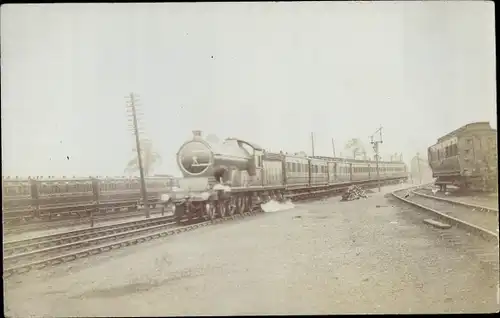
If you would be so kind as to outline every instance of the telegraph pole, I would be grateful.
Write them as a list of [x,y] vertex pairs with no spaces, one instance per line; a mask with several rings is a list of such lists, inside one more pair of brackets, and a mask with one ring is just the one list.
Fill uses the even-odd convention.
[[331,141],[332,143],[333,157],[336,157],[335,147],[334,143],[334,139],[332,137]]
[[[377,177],[378,183],[378,189],[380,193],[381,191],[380,175],[379,170],[379,144],[383,144],[382,135],[382,131],[383,127],[381,125],[370,137],[371,143],[375,152],[376,164]],[[379,139],[374,139],[374,137],[378,132],[379,134]]]
[[311,132],[311,136],[312,148],[312,155],[313,157],[315,153],[314,150],[315,150],[314,147],[314,134],[315,133]]
[[141,187],[141,191],[145,210],[145,214],[146,218],[150,218],[150,213],[148,201],[147,192],[145,181],[144,174],[142,159],[142,154],[140,146],[139,130],[137,118],[137,113],[136,109],[138,100],[133,92],[128,96],[129,100],[127,106],[128,109],[131,110],[133,126],[133,130],[135,137],[138,161],[140,173]]

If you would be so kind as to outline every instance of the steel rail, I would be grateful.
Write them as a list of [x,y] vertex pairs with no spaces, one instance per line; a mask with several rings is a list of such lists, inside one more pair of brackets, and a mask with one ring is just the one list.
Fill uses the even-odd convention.
[[[411,193],[416,193],[415,188],[408,188],[410,189],[397,190],[390,193],[396,198],[411,205],[415,206],[432,213],[440,219],[473,233],[478,234],[483,238],[487,240],[494,240],[498,241],[498,234],[479,226],[458,218],[446,214],[435,209],[413,201],[412,200],[399,195],[398,193],[402,192]],[[430,196],[430,198],[435,199],[435,197]],[[469,209],[472,205],[468,205]]]
[[441,201],[448,202],[454,204],[472,208],[478,210],[482,212],[490,212],[499,214],[498,213],[498,209],[493,208],[479,205],[477,204],[470,203],[459,200],[455,200],[441,197],[433,196],[426,194],[418,192],[418,190],[413,190],[413,193],[419,196],[420,196]]
[[4,273],[4,278],[17,274],[25,273],[35,269],[43,268],[49,265],[54,265],[101,253],[119,248],[144,242],[157,238],[174,235],[180,233],[207,226],[231,220],[234,220],[257,214],[254,212],[248,212],[241,214],[236,214],[231,216],[189,225],[185,226],[162,229],[161,226],[156,227],[154,232],[139,236],[135,235],[141,232],[149,232],[154,228],[150,228],[137,231],[132,231],[119,235],[121,240],[117,241],[118,235],[112,235],[106,238],[113,241],[109,243],[104,243],[96,246],[60,255],[52,256],[38,260],[32,260],[27,263],[21,264],[12,264],[5,266]]
[[[46,230],[69,226],[74,226],[88,224],[91,222],[91,218],[87,216],[85,217],[80,217],[54,221],[48,221],[33,223],[29,223],[25,225],[18,226],[12,227],[3,227],[4,233],[8,235]],[[139,211],[141,212],[118,212],[101,215],[94,216],[94,223],[97,222],[125,219],[127,218],[134,217],[143,216],[145,212]],[[162,213],[158,211],[153,214],[156,214]]]
[[11,255],[20,252],[25,252],[48,247],[56,245],[60,245],[79,241],[96,237],[103,236],[111,232],[116,233],[122,232],[131,229],[146,227],[152,224],[161,224],[169,221],[173,221],[173,216],[168,216],[164,217],[159,217],[152,219],[147,219],[124,222],[90,228],[80,229],[67,232],[59,233],[32,238],[13,241],[4,242],[3,246],[4,250],[4,255]]

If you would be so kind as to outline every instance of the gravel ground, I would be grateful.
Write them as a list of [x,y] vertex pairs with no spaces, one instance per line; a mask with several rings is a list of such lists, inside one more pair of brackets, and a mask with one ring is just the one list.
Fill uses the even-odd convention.
[[497,296],[498,276],[481,268],[475,259],[436,239],[438,230],[413,221],[384,197],[384,193],[402,186],[382,188],[382,193],[375,192],[367,199],[345,202],[340,202],[340,197],[299,205],[290,210],[264,214],[242,220],[204,228],[169,238],[157,240],[38,272],[29,273],[21,278],[6,281],[5,303],[7,315],[20,317],[37,316],[137,316],[284,314],[486,312],[498,312]]

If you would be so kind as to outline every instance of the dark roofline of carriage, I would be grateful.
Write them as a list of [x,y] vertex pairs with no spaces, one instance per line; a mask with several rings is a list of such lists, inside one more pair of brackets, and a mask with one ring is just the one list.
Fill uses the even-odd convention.
[[[326,160],[339,161],[345,161],[359,163],[366,163],[377,162],[374,160],[352,159],[350,158],[331,157],[321,156],[307,156],[310,158]],[[379,161],[379,163],[389,164],[393,163],[392,164],[396,163],[398,164],[405,163],[402,161],[397,160],[399,161]]]
[[490,123],[486,121],[481,121],[483,122],[474,122],[464,125],[457,129],[437,139],[437,143],[440,143],[452,137],[453,137],[457,136],[466,131],[476,126],[481,126],[479,127],[486,125],[488,126],[488,130],[494,130],[496,133],[496,130],[492,129]]

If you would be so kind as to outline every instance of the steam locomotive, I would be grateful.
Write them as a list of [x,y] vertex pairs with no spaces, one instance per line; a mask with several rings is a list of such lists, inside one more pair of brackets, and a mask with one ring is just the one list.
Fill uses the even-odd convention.
[[[179,190],[161,196],[161,201],[175,205],[175,214],[178,220],[182,218],[202,218],[213,219],[247,211],[256,203],[268,199],[282,200],[288,194],[314,190],[321,191],[343,184],[360,183],[377,179],[376,162],[372,161],[314,156],[308,156],[303,153],[290,154],[281,152],[277,153],[268,152],[256,144],[236,138],[229,138],[222,142],[215,142],[204,139],[200,131],[193,131],[193,139],[185,142],[180,148],[177,154],[177,163],[184,177],[179,180]],[[396,182],[408,179],[407,166],[402,162],[391,162],[379,161],[379,180]]]

